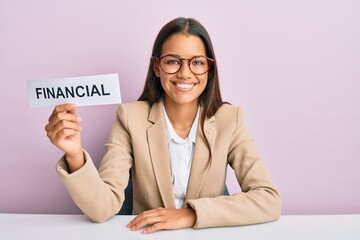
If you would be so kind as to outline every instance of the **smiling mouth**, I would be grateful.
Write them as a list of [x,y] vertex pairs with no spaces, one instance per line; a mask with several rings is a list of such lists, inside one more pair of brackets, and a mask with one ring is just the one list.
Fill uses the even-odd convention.
[[194,83],[188,84],[190,83],[174,83],[174,85],[178,88],[186,90],[189,89],[193,88],[195,84]]

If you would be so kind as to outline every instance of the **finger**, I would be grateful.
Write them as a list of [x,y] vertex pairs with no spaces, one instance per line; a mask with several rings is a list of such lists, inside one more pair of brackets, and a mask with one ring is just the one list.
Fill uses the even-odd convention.
[[49,120],[49,123],[53,117],[59,113],[63,112],[67,112],[71,113],[76,114],[76,106],[77,108],[76,104],[69,103],[58,105],[54,108],[54,109],[51,115],[48,120]]
[[147,228],[142,231],[143,234],[147,234],[152,233],[159,230],[165,229],[164,226],[164,224],[162,222],[160,223],[161,222],[154,224],[151,226]]
[[162,217],[158,216],[149,216],[151,217],[146,217],[142,219],[134,225],[131,228],[132,231],[135,231],[140,229],[148,225],[151,225],[162,222]]
[[82,130],[81,125],[80,127],[78,123],[76,123],[68,121],[61,121],[53,127],[48,131],[47,132],[47,136],[52,140],[57,134],[63,130],[67,129],[69,130],[73,130],[74,134],[77,132],[83,131]]
[[139,223],[145,219],[151,216],[148,215],[148,213],[144,212],[134,218],[128,225],[128,227],[132,229],[133,230],[137,229],[136,226],[138,226]]
[[78,133],[79,132],[73,129],[64,129],[58,132],[51,138],[50,137],[51,142],[55,144],[56,146],[56,143],[62,141],[60,140],[66,139],[66,138],[74,135]]
[[164,220],[162,216],[154,212],[153,213],[144,215],[136,219],[134,219],[135,221],[131,223],[130,227],[132,231],[134,231],[144,227],[148,225],[151,225],[160,222]]
[[130,223],[126,226],[130,228],[132,227],[141,220],[146,212],[147,212],[149,211],[144,211],[144,212],[135,217],[131,222],[130,220]]
[[65,139],[72,136],[78,132],[73,129],[64,129],[49,137],[51,142],[55,145],[57,146],[57,144],[62,142]]
[[[50,123],[45,126],[45,130],[46,130],[48,134],[52,132],[57,132],[62,129],[67,128],[74,129],[78,131],[81,131],[81,127],[80,127],[79,123],[81,120],[82,119],[72,116],[63,116],[64,119],[58,118],[60,119],[55,119]],[[75,120],[77,121],[72,121]]]
[[81,122],[82,119],[74,114],[64,113],[57,113],[56,115],[52,117],[51,121],[45,126],[45,130],[48,131],[49,131],[55,127],[58,124],[63,121],[68,121],[77,123]]
[[145,218],[147,217],[159,215],[159,210],[164,208],[158,208],[156,209],[145,211],[140,214],[133,219],[133,220],[126,226],[130,228],[134,225],[141,221]]

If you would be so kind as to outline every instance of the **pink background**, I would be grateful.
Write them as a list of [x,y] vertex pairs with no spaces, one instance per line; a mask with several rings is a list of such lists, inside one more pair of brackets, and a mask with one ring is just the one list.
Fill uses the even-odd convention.
[[[153,42],[157,33],[166,22],[178,16],[194,17],[204,24],[212,37],[219,66],[222,93],[225,100],[243,107],[246,115],[246,123],[258,146],[258,150],[283,195],[283,214],[315,214],[360,213],[360,7],[360,2],[356,0],[330,0],[186,1],[175,1],[65,0],[52,1],[44,0],[0,0],[0,89],[1,105],[0,212],[29,213],[79,213],[56,173],[55,164],[63,153],[49,143],[44,130],[51,108],[30,108],[27,97],[26,80],[114,73],[119,73],[123,102],[130,102],[137,99],[142,89]],[[97,165],[103,153],[103,147],[115,117],[116,105],[90,107],[81,107],[78,112],[83,119],[84,147],[91,153]],[[234,176],[229,174],[228,183],[231,193],[238,189]]]

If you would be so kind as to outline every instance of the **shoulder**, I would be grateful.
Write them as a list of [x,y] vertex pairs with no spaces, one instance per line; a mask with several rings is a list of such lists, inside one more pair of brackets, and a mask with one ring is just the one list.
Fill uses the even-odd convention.
[[214,116],[217,122],[218,121],[224,121],[241,120],[243,117],[243,112],[241,107],[225,103],[218,109]]
[[224,139],[220,136],[222,136],[228,139],[237,139],[236,141],[240,141],[246,140],[251,138],[245,126],[244,120],[243,111],[241,107],[228,104],[223,104],[218,110],[208,124],[217,132],[219,139]]
[[208,120],[211,125],[220,132],[226,133],[226,132],[230,134],[243,125],[243,112],[241,108],[242,107],[232,105],[230,104],[223,104],[217,111],[213,117],[209,119]]
[[124,103],[119,106],[117,110],[117,115],[118,119],[122,122],[131,123],[138,123],[147,120],[151,107],[150,103],[146,101],[135,101],[137,102]]
[[146,101],[134,101],[136,102],[125,103],[121,104],[118,109],[118,111],[126,111],[131,112],[136,111],[134,112],[138,111],[145,112],[143,111],[149,112],[149,111],[151,107],[150,103]]
[[119,106],[119,107],[117,111],[118,113],[124,111],[128,113],[142,113],[146,112],[148,113],[150,111],[151,107],[150,103],[146,101],[135,101],[137,102],[123,103]]

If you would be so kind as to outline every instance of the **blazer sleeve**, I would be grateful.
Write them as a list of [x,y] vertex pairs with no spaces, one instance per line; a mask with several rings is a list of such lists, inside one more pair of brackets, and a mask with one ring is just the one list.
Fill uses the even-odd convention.
[[233,226],[260,223],[276,220],[280,217],[281,207],[281,200],[280,195],[275,186],[268,172],[256,151],[254,142],[250,136],[243,123],[242,111],[237,107],[236,123],[234,131],[231,138],[227,159],[230,166],[234,169],[237,179],[242,191],[229,196],[221,196],[213,198],[203,198],[188,200],[187,205],[191,206],[196,212],[198,218],[193,228],[198,228],[224,226]]
[[126,128],[127,124],[127,119],[125,107],[121,105],[117,113],[117,118],[114,124],[107,144],[105,144],[105,154],[100,163],[99,169],[97,170],[89,154],[84,149],[85,161],[85,165],[76,171],[70,174],[69,173],[66,161],[63,157],[57,164],[56,169],[73,200],[82,211],[86,215],[92,220],[96,222],[103,222],[117,213],[120,209],[124,200],[124,190],[128,184],[129,172],[133,162],[132,151],[129,134]]

